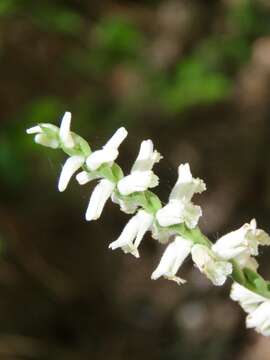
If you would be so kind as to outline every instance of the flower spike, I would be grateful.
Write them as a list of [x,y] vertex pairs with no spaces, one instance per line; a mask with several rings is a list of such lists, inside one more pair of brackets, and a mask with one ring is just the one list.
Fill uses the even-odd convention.
[[202,233],[197,225],[202,212],[201,207],[193,204],[192,199],[194,194],[203,192],[206,188],[205,183],[201,180],[192,176],[189,164],[181,164],[178,168],[178,179],[170,194],[168,203],[162,207],[161,201],[150,189],[158,185],[160,179],[153,173],[153,167],[162,157],[154,148],[153,142],[149,140],[142,141],[139,152],[129,174],[125,176],[119,165],[114,163],[119,153],[118,148],[127,136],[127,130],[123,127],[119,128],[101,149],[93,152],[87,142],[81,137],[70,130],[71,124],[71,112],[65,112],[59,127],[46,123],[39,124],[26,130],[27,134],[32,134],[36,143],[52,148],[60,148],[69,156],[62,169],[58,184],[59,191],[65,191],[72,176],[79,170],[76,179],[81,186],[93,180],[99,180],[91,195],[85,217],[87,221],[95,220],[99,218],[108,199],[119,205],[121,211],[130,214],[134,214],[127,223],[117,240],[110,243],[109,248],[113,250],[121,248],[124,253],[129,253],[138,258],[139,254],[138,248],[146,232],[150,231],[153,238],[163,244],[168,244],[157,267],[151,275],[151,279],[155,280],[161,277],[174,281],[178,284],[186,282],[176,274],[183,263],[190,254],[196,267],[216,286],[222,286],[229,275],[234,281],[230,295],[233,300],[237,301],[247,314],[246,323],[247,328],[253,328],[262,335],[270,336],[270,285],[257,272],[258,264],[255,258],[258,254],[259,245],[270,245],[270,237],[265,231],[258,229],[255,219],[238,229],[223,236],[214,244]]

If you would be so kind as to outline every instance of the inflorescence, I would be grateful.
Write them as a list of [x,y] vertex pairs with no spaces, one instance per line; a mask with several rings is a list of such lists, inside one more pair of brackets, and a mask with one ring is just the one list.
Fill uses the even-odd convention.
[[150,231],[153,238],[163,244],[168,244],[157,267],[151,275],[151,279],[155,280],[161,277],[174,281],[179,285],[186,281],[176,274],[184,261],[190,255],[195,265],[214,285],[219,286],[223,285],[228,277],[234,279],[230,297],[239,303],[247,314],[246,326],[266,336],[270,335],[270,285],[257,272],[258,264],[255,258],[258,254],[258,245],[270,245],[270,236],[264,231],[257,228],[255,219],[238,229],[223,236],[214,244],[201,232],[197,224],[202,214],[201,207],[191,202],[194,194],[199,194],[206,190],[206,186],[203,180],[193,177],[188,163],[178,166],[178,179],[170,194],[168,203],[163,207],[158,197],[150,189],[156,187],[159,183],[159,178],[153,171],[154,165],[159,162],[162,157],[158,151],[154,149],[153,141],[149,140],[142,141],[137,157],[129,174],[125,176],[120,166],[116,164],[120,146],[127,136],[127,130],[123,127],[119,128],[100,150],[92,151],[88,143],[81,137],[70,130],[71,120],[71,112],[66,112],[62,119],[60,127],[47,123],[43,123],[27,129],[27,133],[35,135],[34,140],[38,144],[55,149],[61,149],[69,156],[62,169],[58,183],[58,188],[61,193],[66,189],[71,178],[80,168],[81,171],[75,176],[80,186],[94,180],[99,181],[92,193],[85,215],[86,221],[97,220],[101,215],[104,207],[109,198],[118,205],[123,212],[133,215],[124,228],[118,239],[109,244],[109,248],[113,250],[120,248],[125,252],[139,258],[139,246],[146,232]]

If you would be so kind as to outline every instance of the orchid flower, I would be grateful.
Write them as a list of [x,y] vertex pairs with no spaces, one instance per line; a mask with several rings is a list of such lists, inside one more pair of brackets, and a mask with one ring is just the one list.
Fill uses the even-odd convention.
[[249,223],[247,223],[237,230],[235,230],[223,236],[212,246],[212,250],[221,258],[227,260],[235,258],[237,260],[239,257],[239,262],[241,265],[241,267],[246,267],[248,262],[250,262],[250,256],[254,255],[258,255],[258,245],[270,245],[270,238],[268,234],[264,231],[257,228],[256,220],[254,219]]
[[232,264],[226,261],[223,261],[219,259],[212,253],[210,249],[203,245],[199,244],[195,244],[192,248],[191,252],[192,256],[192,259],[201,272],[205,274],[209,280],[211,280],[214,285],[219,286],[223,285],[226,280],[228,275],[232,274]]
[[182,223],[185,223],[189,228],[193,229],[197,224],[199,219],[202,214],[201,207],[194,205],[191,201],[191,199],[194,194],[203,192],[206,188],[205,184],[202,180],[192,177],[189,164],[181,164],[178,169],[178,179],[174,187],[171,192],[168,204],[166,205],[157,212],[157,220],[161,226],[169,226]]
[[244,287],[237,283],[233,283],[231,291],[230,296],[232,300],[237,301],[248,315],[246,319],[246,324],[247,328],[255,328],[255,330],[265,336],[270,336],[270,299],[263,297]]
[[141,144],[138,156],[133,165],[130,175],[126,176],[119,181],[117,186],[119,191],[121,195],[129,195],[135,192],[142,192],[148,189],[148,188],[152,188],[158,185],[158,177],[153,173],[152,169],[155,163],[160,161],[161,156],[154,148],[152,140],[144,140]]
[[159,264],[151,276],[151,280],[156,280],[162,276],[167,279],[174,281],[179,285],[186,282],[185,280],[175,275],[184,261],[188,256],[190,254],[193,243],[189,240],[187,240],[179,236],[176,236],[174,241],[168,245],[163,255],[162,256]]
[[150,228],[152,224],[153,220],[153,215],[150,214],[143,210],[139,210],[136,215],[131,218],[123,230],[121,234],[118,239],[110,244],[109,248],[113,250],[120,248],[126,253],[130,253],[138,258],[139,256],[138,247],[140,244],[144,235]]
[[118,156],[119,152],[118,149],[119,147],[126,137],[128,133],[124,127],[120,127],[115,133],[108,142],[104,145],[102,149],[100,150],[95,151],[90,154],[86,161],[87,166],[89,170],[94,171],[98,169],[102,164],[107,164],[111,166]]

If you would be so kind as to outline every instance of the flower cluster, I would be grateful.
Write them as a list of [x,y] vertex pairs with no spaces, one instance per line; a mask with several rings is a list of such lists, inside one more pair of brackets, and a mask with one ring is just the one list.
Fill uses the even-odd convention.
[[[151,140],[142,141],[137,157],[128,175],[124,175],[122,169],[115,162],[118,156],[120,146],[127,136],[127,129],[120,127],[101,149],[93,151],[85,140],[70,130],[71,120],[71,114],[67,111],[63,117],[59,128],[51,124],[40,124],[27,130],[27,134],[35,134],[34,139],[36,143],[55,149],[60,148],[69,156],[63,167],[59,178],[58,189],[62,192],[66,189],[71,178],[80,169],[76,176],[77,181],[81,186],[95,180],[99,181],[91,194],[85,217],[88,222],[100,218],[106,202],[110,199],[119,206],[124,213],[133,215],[127,223],[119,237],[108,245],[111,250],[121,248],[124,253],[129,253],[138,258],[139,254],[139,246],[146,233],[150,232],[154,239],[167,246],[158,265],[152,274],[151,279],[155,280],[161,277],[174,281],[179,285],[185,282],[177,273],[185,260],[190,256],[195,265],[214,285],[219,286],[223,285],[229,275],[235,280],[231,294],[232,299],[239,301],[241,305],[248,314],[247,327],[254,327],[264,335],[270,335],[270,293],[266,284],[256,272],[258,265],[254,257],[258,255],[258,245],[270,245],[270,236],[265,232],[258,228],[254,219],[248,224],[244,224],[241,228],[221,237],[214,245],[201,233],[198,227],[199,220],[202,215],[201,207],[193,203],[192,199],[195,194],[199,194],[206,190],[206,186],[203,180],[193,177],[188,163],[178,166],[178,178],[169,196],[168,204],[162,206],[158,197],[150,190],[159,184],[159,179],[153,170],[154,165],[160,161],[162,157],[155,148]],[[262,296],[262,287],[264,292]]]

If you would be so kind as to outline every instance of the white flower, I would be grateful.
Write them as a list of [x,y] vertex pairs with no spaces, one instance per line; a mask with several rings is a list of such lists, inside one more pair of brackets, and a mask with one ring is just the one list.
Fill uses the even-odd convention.
[[214,285],[219,286],[223,285],[226,280],[227,276],[232,273],[232,264],[228,262],[217,259],[210,249],[205,246],[200,244],[195,244],[192,248],[191,252],[193,261],[202,273],[203,273],[211,280]]
[[62,143],[66,148],[73,148],[75,145],[75,143],[72,137],[72,135],[70,131],[71,119],[71,113],[66,111],[61,121],[59,132],[59,136]]
[[255,330],[265,336],[270,336],[270,300],[267,300],[260,305],[252,312],[247,316],[246,323],[247,328],[255,328]]
[[116,241],[112,242],[108,247],[114,250],[121,247],[124,253],[130,253],[136,257],[139,257],[138,247],[144,235],[150,228],[152,224],[153,220],[153,215],[150,214],[143,210],[139,210],[136,215],[131,218],[123,230],[120,236]]
[[202,193],[206,188],[205,184],[202,180],[193,178],[190,169],[189,164],[181,164],[178,169],[178,179],[174,187],[171,192],[168,204],[159,210],[156,215],[158,221],[160,225],[165,227],[177,224],[184,223],[190,228],[194,228],[197,224],[199,219],[202,214],[200,206],[194,205],[191,201],[192,196],[196,193]]
[[84,185],[89,182],[96,179],[100,178],[100,175],[99,175],[94,172],[81,171],[81,172],[76,175],[76,179],[80,185]]
[[255,328],[255,330],[265,336],[270,336],[270,299],[264,297],[248,289],[237,283],[233,283],[231,291],[230,296],[232,300],[237,301],[248,315],[246,319],[246,324],[247,328]]
[[105,204],[110,197],[115,187],[115,184],[108,180],[103,178],[95,188],[91,195],[88,207],[86,212],[86,216],[85,216],[87,221],[95,220],[99,218],[105,205]]
[[58,132],[58,128],[52,124],[48,124],[44,123],[45,124],[38,125],[30,128],[26,130],[27,135],[28,134],[36,134],[34,138],[34,141],[39,144],[48,147],[55,149],[59,147]]
[[270,238],[268,234],[264,231],[256,228],[256,220],[254,219],[249,223],[251,224],[245,223],[242,227],[223,236],[213,245],[212,250],[220,257],[227,260],[231,259],[243,254],[254,255],[258,255],[258,245],[270,245]]
[[126,137],[128,133],[124,127],[120,127],[115,133],[109,141],[105,144],[101,150],[94,151],[94,152],[90,154],[86,161],[87,167],[91,170],[93,171],[98,169],[101,165],[106,163],[107,164],[111,165],[115,160],[118,156],[119,152],[118,153],[118,148],[122,142],[123,142]]
[[239,303],[244,310],[245,312],[250,313],[254,311],[259,305],[268,300],[264,297],[254,292],[239,284],[235,282],[232,286],[230,296],[232,300],[239,302]]
[[190,253],[192,245],[193,245],[192,241],[183,238],[178,235],[173,242],[168,245],[162,257],[158,266],[152,274],[151,279],[155,280],[162,276],[167,279],[174,281],[179,285],[182,283],[185,283],[185,280],[175,275],[184,261]]
[[84,156],[76,155],[74,155],[67,159],[62,169],[59,180],[58,185],[58,191],[63,192],[66,188],[73,174],[81,167],[85,160]]
[[156,162],[157,162],[161,159],[161,155],[154,149],[153,142],[150,140],[146,140],[141,143],[140,150],[138,155],[131,170],[131,174],[121,179],[118,183],[118,189],[121,195],[129,195],[135,192],[141,192],[158,185],[158,177],[153,173],[152,168]]

